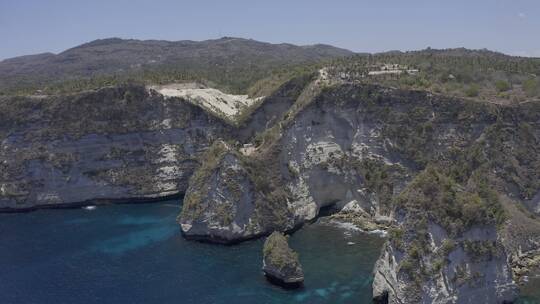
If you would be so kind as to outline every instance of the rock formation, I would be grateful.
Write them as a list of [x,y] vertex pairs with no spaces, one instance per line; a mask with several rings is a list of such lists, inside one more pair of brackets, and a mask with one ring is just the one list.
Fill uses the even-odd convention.
[[257,108],[235,115],[239,120],[234,123],[213,115],[184,99],[168,98],[141,86],[113,87],[74,95],[43,98],[31,97],[10,97],[0,102],[0,210],[22,210],[45,206],[74,205],[90,201],[147,200],[185,193],[183,209],[178,219],[184,237],[214,242],[232,243],[269,234],[274,231],[290,231],[316,218],[322,209],[332,207],[342,211],[334,218],[355,224],[366,230],[390,227],[388,240],[374,270],[374,297],[381,302],[397,303],[420,302],[446,303],[511,301],[517,293],[512,271],[522,276],[529,264],[538,262],[538,227],[518,219],[526,215],[533,223],[540,207],[540,103],[536,101],[511,105],[498,105],[435,95],[431,93],[334,80],[324,69],[318,74],[292,79],[267,96]]
[[269,281],[287,288],[296,288],[301,286],[304,280],[304,274],[298,258],[298,254],[291,249],[288,244],[287,237],[279,232],[274,232],[265,240],[263,251],[263,271]]
[[226,142],[216,142],[205,154],[202,159],[202,165],[192,178],[184,200],[183,207],[179,220],[183,234],[190,238],[225,243],[232,243],[262,235],[276,228],[291,229],[294,225],[283,194],[275,193],[275,199],[269,200],[263,200],[260,187],[266,182],[263,169],[255,171],[253,164],[249,164],[243,155],[233,150]]

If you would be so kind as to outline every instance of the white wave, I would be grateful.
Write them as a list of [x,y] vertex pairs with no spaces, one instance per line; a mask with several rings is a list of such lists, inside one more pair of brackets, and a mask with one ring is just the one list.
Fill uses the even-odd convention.
[[376,234],[381,236],[382,237],[386,237],[388,233],[386,230],[377,229],[370,231],[366,231],[366,233],[371,234]]
[[346,222],[342,222],[334,220],[333,220],[326,222],[329,224],[336,227],[347,230],[344,233],[345,236],[349,237],[351,236],[351,232],[360,232],[370,234],[374,234],[382,237],[386,237],[387,235],[387,231],[385,230],[380,229],[370,230],[364,230],[358,227],[352,223]]

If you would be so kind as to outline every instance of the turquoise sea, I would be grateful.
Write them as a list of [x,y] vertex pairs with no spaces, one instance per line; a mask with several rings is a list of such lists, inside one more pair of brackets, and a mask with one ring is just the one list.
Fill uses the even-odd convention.
[[384,240],[376,235],[369,235],[317,223],[306,225],[291,236],[290,245],[299,253],[305,274],[305,287],[300,290],[284,290],[269,284],[261,273],[263,240],[254,240],[231,246],[215,245],[183,240],[175,220],[181,208],[178,202],[100,206],[94,210],[76,209],[44,210],[15,214],[0,214],[0,303],[198,303],[371,303],[372,268]]
[[[215,245],[183,240],[175,220],[181,206],[177,201],[151,204],[136,204],[101,206],[94,210],[76,209],[41,210],[28,213],[0,214],[0,303],[56,303],[161,303],[315,303],[371,303],[371,272],[384,240],[380,237],[317,223],[306,225],[290,237],[290,245],[299,253],[305,274],[305,287],[300,290],[284,290],[268,283],[261,272],[262,250],[263,240],[254,240],[231,246]],[[521,304],[540,303],[540,279],[531,279],[530,284],[522,289]]]

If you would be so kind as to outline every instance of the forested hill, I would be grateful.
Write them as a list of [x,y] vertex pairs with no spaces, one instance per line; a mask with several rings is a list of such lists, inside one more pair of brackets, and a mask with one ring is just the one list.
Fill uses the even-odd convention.
[[351,51],[321,44],[305,46],[298,46],[290,44],[274,44],[239,38],[224,37],[220,39],[201,41],[189,41],[127,40],[115,38],[96,40],[67,50],[57,55],[49,53],[7,59],[0,62],[0,92],[7,94],[11,92],[26,93],[33,93],[37,90],[46,90],[59,92],[110,85],[127,79],[140,80],[147,82],[158,83],[187,80],[201,80],[213,82],[227,91],[242,92],[257,80],[269,75],[269,71],[286,66],[318,62],[322,60],[352,55]]
[[0,95],[58,94],[75,92],[132,82],[147,84],[165,84],[179,82],[197,82],[230,93],[262,96],[267,95],[285,81],[301,74],[312,74],[323,67],[327,68],[330,77],[336,77],[346,81],[375,84],[390,87],[428,91],[437,94],[497,103],[507,103],[524,102],[540,98],[540,58],[515,57],[487,50],[474,50],[459,48],[438,50],[429,48],[424,50],[407,52],[393,51],[375,54],[361,54],[327,45],[298,46],[290,44],[274,44],[239,38],[225,37],[217,40],[189,41],[127,40],[116,38],[98,40],[75,47],[56,55],[49,53],[11,58],[0,62]]

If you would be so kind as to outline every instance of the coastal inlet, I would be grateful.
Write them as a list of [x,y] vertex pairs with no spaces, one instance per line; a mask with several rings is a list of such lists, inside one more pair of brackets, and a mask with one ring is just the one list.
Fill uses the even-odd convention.
[[84,209],[40,210],[28,213],[0,214],[0,285],[1,303],[58,303],[58,299],[63,299],[64,303],[173,303],[182,298],[182,303],[355,303],[371,303],[372,268],[379,255],[384,239],[379,236],[319,223],[308,224],[289,237],[289,245],[300,255],[305,277],[304,288],[297,290],[286,290],[269,283],[262,274],[261,265],[264,239],[249,241],[232,246],[224,246],[188,241],[182,238],[175,219],[181,207],[176,201],[162,203],[100,206]]

